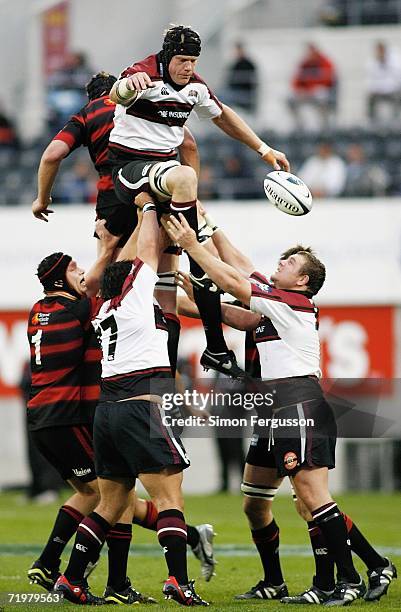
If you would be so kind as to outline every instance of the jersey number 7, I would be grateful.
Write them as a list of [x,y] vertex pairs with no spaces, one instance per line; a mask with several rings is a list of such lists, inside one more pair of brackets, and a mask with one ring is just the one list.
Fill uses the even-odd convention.
[[[96,331],[100,340],[102,335],[101,329],[104,332],[110,329],[110,333],[108,338],[107,355],[105,350],[103,350],[104,356],[105,361],[113,361],[115,357],[116,346],[117,342],[117,336],[118,330],[116,321],[114,315],[112,315],[100,322],[99,326]],[[103,347],[103,341],[102,343],[102,349]]]

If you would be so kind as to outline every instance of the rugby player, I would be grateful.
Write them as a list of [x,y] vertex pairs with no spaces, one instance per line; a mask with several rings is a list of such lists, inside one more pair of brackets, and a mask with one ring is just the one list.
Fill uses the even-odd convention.
[[[220,253],[228,263],[215,258],[198,243],[194,232],[181,213],[179,221],[171,216],[167,226],[171,238],[188,251],[218,287],[234,296],[256,313],[266,317],[260,331],[269,342],[258,343],[262,377],[275,397],[274,414],[281,418],[314,419],[315,427],[283,428],[275,434],[271,428],[267,437],[264,431],[255,431],[248,460],[249,474],[245,471],[243,492],[256,493],[269,481],[274,488],[278,487],[283,477],[290,475],[296,493],[306,507],[316,525],[324,535],[327,547],[336,564],[338,580],[334,590],[329,595],[324,605],[333,606],[346,605],[366,594],[366,586],[354,567],[344,518],[328,491],[328,470],[335,466],[335,454],[336,424],[330,407],[325,400],[318,381],[320,374],[319,362],[320,354],[317,327],[318,311],[311,298],[319,291],[325,280],[325,266],[309,251],[299,251],[280,261],[270,280],[255,270],[251,262],[236,250],[231,249],[222,232],[217,233],[222,241]],[[260,533],[261,538],[273,542],[278,536],[278,529],[273,529],[270,534]],[[270,480],[271,474],[265,470],[276,469],[276,481]],[[230,263],[241,269],[241,273],[234,267]],[[262,491],[269,494],[274,491]]]
[[[201,41],[198,33],[188,27],[180,25],[170,27],[165,34],[161,51],[148,57],[124,70],[110,92],[110,97],[117,105],[109,142],[110,160],[114,165],[113,176],[117,196],[129,206],[139,191],[150,191],[163,201],[171,200],[170,208],[173,213],[183,212],[192,227],[197,231],[197,174],[192,168],[181,166],[177,160],[176,148],[182,143],[184,126],[193,109],[200,118],[212,119],[215,125],[231,137],[242,142],[260,155],[262,161],[278,169],[289,170],[289,164],[284,154],[269,148],[232,109],[222,103],[215,97],[206,84],[195,72],[195,66],[201,51]],[[237,365],[234,353],[227,348],[221,326],[220,295],[204,289],[204,270],[190,257],[191,278],[195,286],[195,298],[205,330],[207,347],[201,358],[201,363],[206,369],[210,368],[235,377],[241,377],[244,373]]]
[[[308,604],[323,604],[329,599],[335,587],[334,561],[328,550],[323,533],[315,524],[309,511],[293,491],[293,496],[298,513],[306,521],[315,563],[315,573],[312,586],[298,595],[289,597],[282,576],[279,554],[279,528],[273,517],[272,506],[277,490],[274,485],[278,479],[276,469],[261,471],[265,464],[266,452],[255,453],[251,445],[247,459],[242,487],[244,494],[244,508],[264,571],[264,578],[246,592],[235,597],[242,600],[255,599],[281,599],[281,603]],[[368,601],[379,600],[387,591],[393,579],[397,577],[397,570],[391,561],[381,556],[366,539],[349,516],[344,514],[351,549],[366,564],[369,583],[369,587],[364,599]],[[261,379],[261,367],[257,344],[270,341],[264,332],[266,322],[264,317],[245,309],[237,301],[237,305],[230,303],[222,303],[222,317],[225,324],[246,332],[245,345],[245,372],[253,379]],[[189,296],[180,296],[178,303],[178,313],[186,316],[199,318],[199,314],[193,301],[192,289],[188,276],[180,271],[178,283]],[[284,252],[281,256],[283,260],[298,252],[311,252],[310,249],[298,245]],[[225,238],[225,247],[221,249],[223,257],[228,244]],[[220,247],[218,235],[213,234],[218,246]],[[258,482],[257,476],[265,477],[264,482]]]
[[96,603],[97,598],[91,594],[83,576],[89,560],[98,557],[102,544],[130,502],[130,494],[138,477],[156,504],[158,511],[157,528],[159,540],[164,550],[169,574],[163,588],[164,595],[186,606],[207,605],[195,592],[193,582],[188,580],[186,554],[187,531],[183,513],[183,503],[181,489],[182,471],[190,464],[180,440],[172,435],[162,424],[160,413],[158,385],[171,375],[167,344],[167,328],[160,309],[153,303],[159,257],[159,232],[155,205],[147,202],[143,209],[143,220],[139,230],[138,241],[134,248],[134,234],[120,253],[120,260],[108,267],[103,277],[101,291],[102,299],[98,305],[93,324],[101,337],[103,357],[102,364],[102,394],[95,414],[94,429],[95,456],[101,499],[95,510],[80,523],[71,557],[66,572],[56,581],[55,590],[64,594],[65,598],[75,603],[86,604]]

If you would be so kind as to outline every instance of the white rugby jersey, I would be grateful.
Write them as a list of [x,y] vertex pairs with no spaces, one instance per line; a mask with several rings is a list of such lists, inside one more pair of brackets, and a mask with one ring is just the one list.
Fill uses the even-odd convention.
[[100,337],[102,348],[102,383],[101,400],[110,400],[121,399],[149,393],[149,378],[169,377],[171,373],[167,345],[168,333],[162,312],[154,303],[153,293],[158,277],[149,265],[137,258],[133,262],[131,271],[124,283],[121,294],[113,299],[103,302],[92,323]]
[[146,152],[164,153],[168,154],[174,151],[182,142],[184,137],[184,125],[193,109],[200,118],[213,118],[219,116],[222,111],[222,105],[198,75],[194,74],[189,83],[178,91],[163,79],[164,68],[157,55],[151,55],[142,61],[133,65],[122,72],[119,78],[126,77],[138,72],[146,72],[156,86],[139,93],[135,101],[128,107],[117,104],[114,119],[114,127],[111,132],[109,142],[110,149],[116,153],[121,152],[138,154]]
[[254,333],[256,345],[259,353],[262,379],[272,379],[312,375],[321,377],[320,364],[320,346],[318,334],[318,310],[313,301],[304,294],[299,292],[274,288],[263,274],[254,272],[249,279],[252,285],[252,295],[250,303],[251,310],[264,315]]

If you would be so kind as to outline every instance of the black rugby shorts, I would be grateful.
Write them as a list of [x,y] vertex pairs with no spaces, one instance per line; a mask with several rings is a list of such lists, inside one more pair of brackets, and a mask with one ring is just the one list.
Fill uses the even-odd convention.
[[173,436],[171,430],[163,425],[159,405],[145,400],[128,400],[120,402],[102,402],[97,406],[94,424],[94,436],[95,458],[97,473],[101,478],[124,477],[135,478],[142,473],[159,472],[167,466],[177,466],[183,469],[188,468],[190,464],[184,448],[180,439]]

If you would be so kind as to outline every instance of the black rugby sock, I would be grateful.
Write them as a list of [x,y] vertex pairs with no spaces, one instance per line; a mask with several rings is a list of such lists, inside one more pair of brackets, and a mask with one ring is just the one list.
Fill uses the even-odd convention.
[[313,584],[318,588],[324,591],[331,591],[335,588],[334,567],[334,560],[328,550],[325,538],[320,528],[316,526],[315,521],[310,521],[307,523],[308,527],[308,531],[315,561],[315,574]]
[[195,527],[191,525],[186,525],[187,529],[187,544],[193,549],[197,546],[200,540],[200,537],[199,532],[196,527]]
[[375,569],[380,567],[384,567],[387,565],[387,561],[373,548],[349,516],[345,514],[343,514],[347,529],[352,551],[363,561],[369,570]]
[[260,556],[264,571],[264,578],[265,582],[279,587],[284,581],[281,569],[279,553],[279,529],[274,519],[270,523],[262,529],[251,530],[252,537]]
[[112,587],[117,592],[124,590],[126,588],[127,568],[129,551],[132,537],[132,524],[117,523],[107,534],[106,540],[108,547],[108,578],[107,585]]
[[335,502],[331,502],[316,509],[311,513],[316,525],[320,528],[326,540],[329,553],[333,556],[337,568],[337,572],[339,579],[352,583],[359,583],[360,577],[353,564],[350,545],[348,541],[348,535],[344,519]]
[[48,569],[58,568],[60,564],[60,557],[66,545],[77,530],[78,526],[84,517],[78,510],[68,505],[64,505],[59,510],[54,526],[47,543],[39,558],[40,562]]
[[79,524],[75,541],[68,565],[64,573],[67,579],[72,582],[78,583],[82,581],[85,570],[89,562],[98,558],[106,536],[111,526],[104,518],[95,512],[93,512]]
[[159,513],[158,517],[157,528],[158,539],[164,551],[169,573],[169,576],[174,576],[180,585],[184,585],[188,583],[186,550],[187,542],[187,532],[183,513],[176,509],[169,509]]

